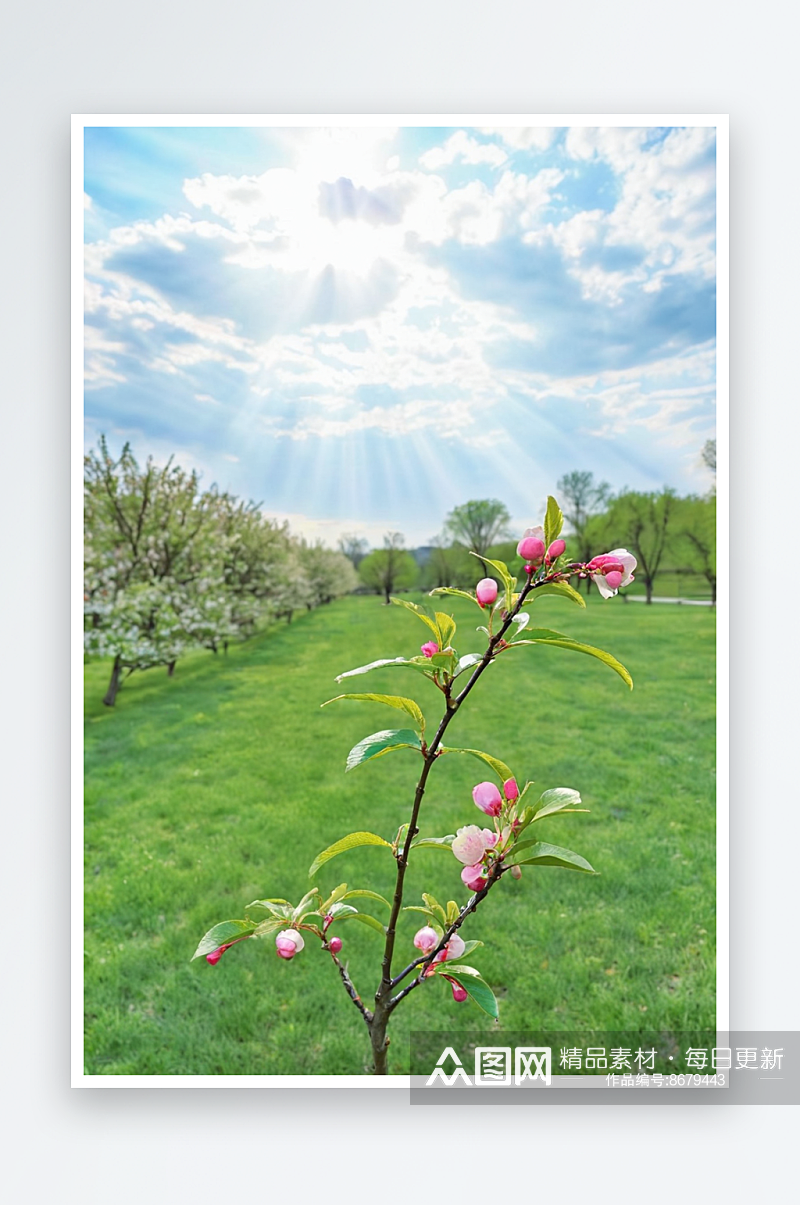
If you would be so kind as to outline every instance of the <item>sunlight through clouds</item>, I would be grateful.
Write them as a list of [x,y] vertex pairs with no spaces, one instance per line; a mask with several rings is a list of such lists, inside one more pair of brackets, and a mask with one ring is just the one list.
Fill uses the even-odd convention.
[[[212,167],[203,165],[208,130],[170,130],[171,178],[164,183],[164,130],[143,128],[132,142],[121,128],[85,132],[87,439],[101,431],[202,464],[207,477],[314,531],[400,529],[413,541],[429,539],[446,511],[469,497],[502,495],[522,519],[565,471],[586,467],[619,485],[651,489],[668,482],[683,492],[706,486],[694,452],[715,432],[715,174],[713,129],[490,127],[439,129],[351,127],[239,130],[223,172],[217,137]],[[111,180],[104,166],[112,148],[117,168]],[[164,197],[161,213],[152,210],[160,186]]]

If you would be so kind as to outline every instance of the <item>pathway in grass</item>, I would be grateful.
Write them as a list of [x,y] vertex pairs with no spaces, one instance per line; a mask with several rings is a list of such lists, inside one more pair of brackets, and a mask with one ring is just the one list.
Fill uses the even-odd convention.
[[[311,945],[289,964],[277,959],[272,942],[247,942],[229,951],[215,968],[190,960],[200,935],[216,920],[242,915],[245,904],[264,895],[298,898],[308,889],[307,869],[318,851],[348,831],[364,828],[392,837],[407,815],[419,758],[404,750],[343,775],[346,752],[364,735],[395,723],[385,706],[346,702],[321,710],[319,704],[338,693],[335,674],[381,656],[411,655],[425,638],[422,625],[400,608],[385,608],[375,598],[349,597],[271,630],[224,657],[201,653],[181,661],[172,680],[160,669],[130,678],[112,711],[101,706],[109,667],[97,664],[86,669],[86,1069],[106,1074],[361,1074],[368,1059],[366,1031],[322,953]],[[646,607],[591,600],[585,612],[558,599],[537,600],[537,621],[614,652],[634,674],[635,691],[593,658],[540,647],[519,649],[491,669],[449,733],[450,743],[483,748],[510,763],[518,778],[579,789],[592,813],[543,820],[540,837],[579,851],[602,873],[595,878],[553,868],[526,869],[520,883],[507,877],[470,924],[467,936],[486,943],[471,957],[500,998],[500,1029],[470,1003],[456,1006],[445,983],[426,984],[393,1016],[392,1071],[407,1071],[409,1031],[455,1027],[493,1034],[524,1029],[714,1027],[714,975],[714,613],[710,608]],[[441,835],[479,818],[469,795],[481,772],[472,758],[445,758],[434,767],[422,815],[422,834]],[[338,858],[316,876],[324,891],[343,881],[390,894],[393,862],[385,849],[361,849]],[[419,903],[422,889],[463,903],[466,897],[452,854],[421,850],[407,877],[407,903]],[[341,927],[352,976],[367,1001],[376,987],[380,937],[364,927]],[[439,717],[439,692],[410,671],[385,669],[360,680],[364,689],[415,695],[433,724]],[[454,599],[460,653],[480,649],[476,610]],[[419,914],[407,913],[398,943],[398,959],[411,958]]]

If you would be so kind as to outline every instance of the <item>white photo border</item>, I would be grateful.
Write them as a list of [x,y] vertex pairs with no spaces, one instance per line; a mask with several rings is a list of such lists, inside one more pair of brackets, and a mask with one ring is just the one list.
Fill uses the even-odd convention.
[[84,991],[83,954],[84,923],[83,704],[83,514],[84,200],[84,132],[87,127],[329,127],[398,125],[407,127],[534,126],[622,127],[643,126],[715,127],[716,134],[717,299],[716,303],[718,600],[717,604],[716,751],[716,1030],[722,1034],[730,1029],[729,972],[729,623],[729,119],[727,114],[463,114],[377,114],[76,114],[72,116],[71,180],[71,621],[71,998],[71,1087],[130,1088],[341,1088],[410,1089],[410,1076],[208,1075],[92,1075],[85,1072],[83,1037]]

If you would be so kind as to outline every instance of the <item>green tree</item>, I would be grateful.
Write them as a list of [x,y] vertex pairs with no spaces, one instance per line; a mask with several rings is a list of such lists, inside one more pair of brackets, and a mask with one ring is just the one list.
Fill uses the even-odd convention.
[[445,532],[466,548],[481,556],[486,555],[490,546],[507,535],[510,522],[510,515],[505,505],[496,499],[486,499],[469,501],[453,509],[448,515],[445,521]]
[[373,551],[364,558],[359,567],[359,575],[366,586],[377,593],[383,594],[387,605],[390,603],[391,594],[400,589],[407,589],[415,584],[418,574],[418,567],[412,556],[404,547],[404,538],[401,533],[391,532],[384,537],[384,547]]
[[676,519],[676,546],[689,569],[705,578],[710,586],[712,605],[716,605],[717,591],[716,558],[716,498],[713,494],[707,498],[692,496],[678,500]]

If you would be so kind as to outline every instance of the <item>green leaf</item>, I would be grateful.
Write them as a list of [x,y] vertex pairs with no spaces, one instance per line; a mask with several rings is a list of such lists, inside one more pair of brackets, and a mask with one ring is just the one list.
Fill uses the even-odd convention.
[[446,914],[444,908],[438,902],[433,895],[426,893],[422,893],[422,897],[425,904],[438,919],[443,928],[446,926]]
[[441,938],[442,932],[439,919],[431,909],[421,906],[411,905],[403,907],[402,911],[415,911],[424,915],[430,920],[432,925],[437,931]]
[[530,613],[525,612],[513,617],[512,622],[516,626],[517,630],[511,637],[512,640],[519,636],[523,630],[527,627],[530,621]]
[[566,635],[550,629],[539,628],[530,630],[528,638],[512,642],[508,647],[516,647],[529,644],[540,644],[556,646],[572,651],[580,652],[598,659],[614,670],[632,690],[633,682],[627,669],[609,653],[574,640]]
[[545,547],[547,548],[560,536],[563,526],[563,514],[557,502],[554,497],[548,496],[546,512],[544,523],[545,541]]
[[346,763],[346,773],[367,761],[384,755],[397,749],[404,748],[421,749],[421,742],[419,734],[412,730],[384,730],[366,737],[350,750]]
[[366,889],[354,889],[347,892],[340,898],[344,900],[358,897],[369,898],[381,902],[391,909],[391,902],[384,897],[373,891]]
[[543,584],[534,588],[524,602],[523,606],[528,606],[541,596],[555,596],[568,599],[581,607],[585,608],[586,604],[581,594],[566,581],[557,581]]
[[405,666],[410,667],[429,676],[429,660],[423,656],[409,659],[401,657],[386,659],[380,659],[368,664],[338,675],[335,679],[338,683],[349,677],[361,675],[380,667]]
[[492,567],[497,573],[505,586],[507,587],[508,583],[515,580],[512,576],[507,566],[504,562],[497,560],[493,560],[485,556],[481,556],[470,549],[470,555],[474,556],[485,564]]
[[469,954],[478,947],[483,946],[484,942],[477,940],[465,941],[465,947],[461,957],[463,957]]
[[288,920],[292,915],[292,906],[285,901],[271,900],[255,900],[246,907],[249,909],[258,906],[262,907],[276,916],[282,917]]
[[453,676],[456,677],[467,669],[478,664],[483,658],[484,654],[478,653],[472,653],[462,656],[458,661]]
[[253,922],[245,920],[229,920],[217,924],[208,931],[201,940],[191,960],[211,953],[222,945],[243,937],[250,936],[257,927]]
[[435,669],[442,669],[449,673],[453,671],[455,660],[453,653],[437,653],[428,659],[429,665]]
[[320,906],[320,912],[327,913],[328,909],[343,898],[347,892],[347,884],[343,883],[336,887],[327,899]]
[[407,713],[418,723],[424,731],[425,719],[418,704],[413,700],[404,697],[373,693],[351,693],[338,696],[325,702],[320,706],[324,707],[333,702],[345,699],[383,703],[384,704]]
[[452,900],[448,902],[446,911],[448,927],[453,924],[460,914],[460,909],[457,903]]
[[368,914],[353,911],[344,916],[336,917],[337,923],[352,920],[356,920],[364,924],[373,929],[385,937],[386,933],[386,929],[384,925],[374,917]]
[[460,589],[448,587],[437,587],[429,592],[430,596],[437,595],[448,595],[457,596],[467,600],[479,606],[475,594]]
[[513,853],[519,848],[530,844],[530,851],[524,859],[514,859],[516,865],[552,865],[593,874],[597,873],[589,863],[580,855],[564,848],[543,842],[522,842],[519,847],[515,847]]
[[339,901],[331,906],[327,914],[334,918],[342,919],[346,916],[356,914],[358,910],[352,905]]
[[493,757],[479,750],[445,747],[441,747],[439,752],[443,754],[452,753],[469,754],[485,762],[493,771],[503,783],[514,776],[510,768],[500,760]]
[[545,791],[534,806],[534,814],[533,819],[537,820],[560,811],[566,808],[574,808],[581,804],[581,797],[578,791],[568,788],[559,787]]
[[494,1019],[498,1018],[499,1012],[496,998],[488,985],[474,968],[459,964],[451,966],[448,962],[434,964],[437,973],[444,974],[453,979],[465,990],[480,1008]]
[[286,928],[288,924],[288,920],[279,918],[275,916],[270,916],[256,927],[253,934],[253,938],[261,938],[277,932]]
[[455,838],[455,834],[450,834],[443,837],[431,837],[421,838],[412,842],[411,848],[416,849],[424,847],[450,849]]
[[[297,923],[306,915],[311,912],[316,912],[322,897],[320,892],[315,888],[308,891],[294,910],[292,917],[292,922]],[[316,905],[316,907],[311,907],[312,900]]]
[[309,870],[309,877],[313,877],[320,867],[332,858],[357,847],[366,846],[384,846],[391,849],[391,843],[373,833],[360,831],[351,833],[333,844],[317,855]]
[[439,638],[439,645],[440,649],[445,650],[451,645],[456,629],[456,624],[454,619],[445,613],[436,610],[435,617],[438,626]]
[[403,607],[415,614],[431,631],[439,643],[439,628],[435,614],[431,608],[402,599],[392,596],[390,600],[393,604]]

